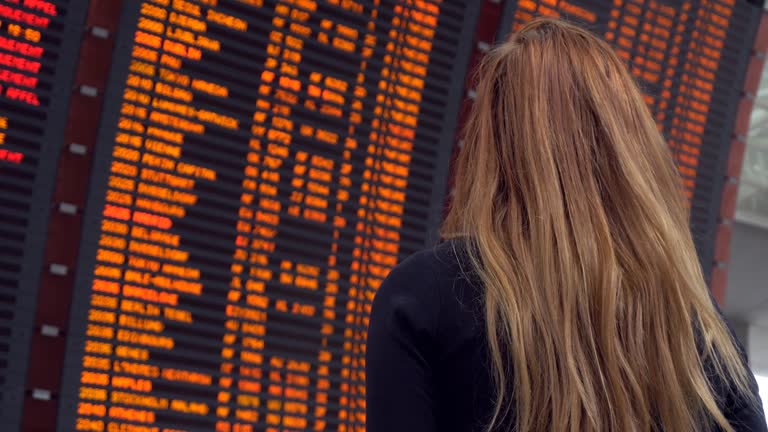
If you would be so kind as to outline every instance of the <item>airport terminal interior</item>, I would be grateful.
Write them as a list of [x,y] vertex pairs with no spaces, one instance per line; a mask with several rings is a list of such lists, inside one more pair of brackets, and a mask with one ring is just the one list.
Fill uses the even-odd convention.
[[390,270],[409,255],[439,243],[439,227],[451,201],[454,161],[463,144],[461,132],[476,97],[472,72],[490,49],[536,16],[558,17],[579,24],[605,39],[627,65],[671,149],[691,213],[690,225],[706,282],[743,346],[768,402],[768,17],[763,0],[0,0],[0,430],[4,432],[190,432],[365,431],[365,351],[371,301]]

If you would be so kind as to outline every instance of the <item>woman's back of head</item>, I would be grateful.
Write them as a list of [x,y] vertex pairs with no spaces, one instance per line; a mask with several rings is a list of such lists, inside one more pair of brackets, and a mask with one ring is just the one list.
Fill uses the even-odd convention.
[[609,45],[585,30],[558,20],[541,19],[531,22],[486,56],[479,72],[475,105],[465,132],[465,145],[457,163],[457,188],[444,231],[447,237],[465,236],[471,243],[472,261],[484,284],[487,328],[498,389],[497,423],[513,403],[518,431],[568,430],[585,431],[707,430],[713,422],[730,431],[708,371],[732,384],[736,391],[747,393],[747,372],[729,334],[708,295],[688,226],[688,216],[680,181],[666,145],[632,77]]

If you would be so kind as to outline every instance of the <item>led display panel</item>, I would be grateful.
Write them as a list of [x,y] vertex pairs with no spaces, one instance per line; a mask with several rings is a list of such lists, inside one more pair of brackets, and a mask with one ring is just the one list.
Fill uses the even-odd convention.
[[448,164],[479,3],[457,0],[149,0],[124,2],[99,134],[75,288],[58,422],[60,431],[364,431],[364,360],[367,317],[375,290],[392,267],[405,256],[432,243],[443,205]]
[[24,382],[35,299],[42,263],[42,254],[53,179],[51,175],[61,145],[67,105],[79,42],[78,32],[84,16],[83,5],[68,1],[8,0],[0,2],[0,424],[4,430],[17,430],[24,391]]

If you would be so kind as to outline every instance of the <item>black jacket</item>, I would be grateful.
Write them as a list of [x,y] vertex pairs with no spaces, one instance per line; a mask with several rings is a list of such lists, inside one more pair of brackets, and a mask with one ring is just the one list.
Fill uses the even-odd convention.
[[[368,335],[366,362],[367,431],[372,432],[448,432],[483,431],[489,420],[494,406],[494,387],[487,351],[482,294],[466,260],[461,257],[461,242],[452,241],[410,257],[395,268],[381,286],[374,300]],[[724,412],[738,431],[767,432],[762,407],[750,405],[741,400],[725,397],[728,402]],[[756,396],[757,386],[753,379],[751,385]],[[512,430],[508,426],[498,430]]]

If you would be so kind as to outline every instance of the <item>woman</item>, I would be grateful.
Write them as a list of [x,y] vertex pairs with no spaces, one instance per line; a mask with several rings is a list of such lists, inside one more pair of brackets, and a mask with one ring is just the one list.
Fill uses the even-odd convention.
[[466,130],[465,146],[458,160],[456,193],[443,232],[450,240],[432,250],[415,255],[393,269],[374,299],[367,350],[367,424],[369,432],[490,431],[767,431],[755,383],[740,351],[708,294],[688,227],[688,216],[678,175],[666,145],[634,81],[608,44],[586,31],[560,21],[540,19],[526,25],[508,41],[487,55],[480,70],[476,102]]

